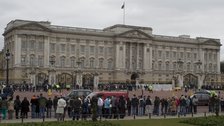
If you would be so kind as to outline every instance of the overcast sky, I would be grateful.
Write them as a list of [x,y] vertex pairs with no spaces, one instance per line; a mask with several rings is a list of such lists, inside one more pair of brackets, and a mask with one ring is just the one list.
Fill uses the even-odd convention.
[[[222,44],[224,44],[224,0],[125,0],[126,20],[126,25],[133,25],[149,27],[153,27],[153,34],[173,36],[184,35],[182,34],[189,35],[193,38],[198,37],[208,37],[221,39]],[[122,0],[0,0],[0,32],[3,33],[8,22],[17,19],[41,21],[50,21],[53,25],[57,25],[79,27],[94,28],[101,29],[116,24],[123,24],[123,11],[121,7],[124,1]],[[0,38],[0,49],[3,49],[3,35]],[[221,60],[224,60],[224,49],[222,46],[221,51]]]

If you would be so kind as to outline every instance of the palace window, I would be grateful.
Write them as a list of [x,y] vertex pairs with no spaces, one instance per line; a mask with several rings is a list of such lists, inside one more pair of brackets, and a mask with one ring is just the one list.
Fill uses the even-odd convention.
[[158,64],[158,70],[162,70],[162,63],[160,61]]
[[21,65],[26,65],[26,56],[21,56]]
[[65,67],[65,57],[63,56],[61,57],[60,58],[60,67]]
[[75,57],[71,57],[70,60],[70,67],[73,67],[71,68],[75,67]]
[[64,53],[65,51],[65,44],[61,44],[61,52]]
[[30,50],[34,51],[35,47],[35,41],[33,40],[31,41],[30,42]]
[[168,71],[170,69],[169,66],[169,62],[166,62],[166,70]]
[[43,56],[38,56],[38,66],[43,67],[44,65],[44,63]]
[[75,45],[71,45],[71,53],[74,54],[75,54]]
[[34,66],[35,64],[35,55],[30,55],[30,66]]
[[194,60],[198,59],[197,58],[197,53],[194,53]]
[[80,46],[81,50],[81,53],[84,54],[85,52],[85,46],[83,45]]
[[50,51],[51,53],[55,53],[56,48],[56,44],[54,43],[50,43]]
[[94,46],[90,46],[90,53],[93,54],[95,53],[95,47]]
[[159,57],[160,58],[162,58],[162,51],[158,51]]
[[113,69],[113,63],[111,59],[109,60],[108,61],[108,69],[111,70]]
[[166,51],[166,59],[169,59],[169,51]]
[[94,58],[91,58],[90,61],[90,68],[93,69],[94,67]]
[[22,41],[21,44],[21,49],[22,51],[26,51],[27,49],[27,42],[26,41]]
[[187,71],[190,71],[190,63],[187,63]]
[[39,51],[43,51],[44,49],[44,42],[39,42],[38,45],[38,49]]
[[173,59],[177,58],[176,57],[176,52],[173,52]]
[[99,59],[99,68],[102,69],[103,67],[103,59],[101,59],[103,58]]
[[190,59],[191,57],[189,51],[187,54],[187,58]]
[[108,47],[108,53],[110,56],[113,52],[113,47]]
[[104,47],[100,46],[99,49],[99,53],[102,54],[103,54],[104,50]]

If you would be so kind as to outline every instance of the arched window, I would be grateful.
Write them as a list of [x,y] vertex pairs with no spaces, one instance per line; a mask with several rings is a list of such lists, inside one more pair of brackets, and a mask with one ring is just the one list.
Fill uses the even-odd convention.
[[108,69],[111,70],[113,69],[113,63],[112,59],[109,59],[108,62]]
[[94,68],[95,64],[94,66],[94,61],[95,59],[94,58],[90,58],[89,63],[90,61],[90,68]]
[[131,68],[130,67],[130,62],[128,58],[126,58],[125,63],[126,70],[127,69]]
[[190,63],[187,63],[187,71],[190,71]]
[[209,64],[209,71],[212,72],[212,64]]
[[169,66],[169,62],[166,62],[166,70],[168,71],[170,69]]
[[173,70],[177,70],[177,66],[175,61],[173,64]]
[[142,60],[139,60],[139,69],[143,69],[143,67]]
[[75,67],[75,57],[71,57],[70,60],[70,67]]
[[34,66],[35,64],[35,55],[30,55],[30,66]]
[[65,57],[63,56],[61,57],[60,58],[60,65],[61,67],[65,67]]
[[162,70],[162,62],[159,62],[158,65],[158,70]]
[[80,66],[82,68],[86,67],[85,66],[85,58],[84,57],[80,59],[80,63],[81,61]]
[[100,58],[99,61],[99,68],[102,69],[103,67],[103,62],[104,62],[103,58]]

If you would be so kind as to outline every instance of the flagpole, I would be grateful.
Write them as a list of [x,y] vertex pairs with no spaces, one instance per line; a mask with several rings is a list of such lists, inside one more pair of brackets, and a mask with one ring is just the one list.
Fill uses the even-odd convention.
[[126,9],[125,5],[125,1],[124,2],[123,14],[123,23],[125,26],[125,7]]

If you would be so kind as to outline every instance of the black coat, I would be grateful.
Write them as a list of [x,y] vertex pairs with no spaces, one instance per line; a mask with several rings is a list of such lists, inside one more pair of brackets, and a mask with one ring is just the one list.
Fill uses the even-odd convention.
[[21,112],[24,113],[29,112],[29,108],[30,104],[28,100],[23,100],[21,104]]

